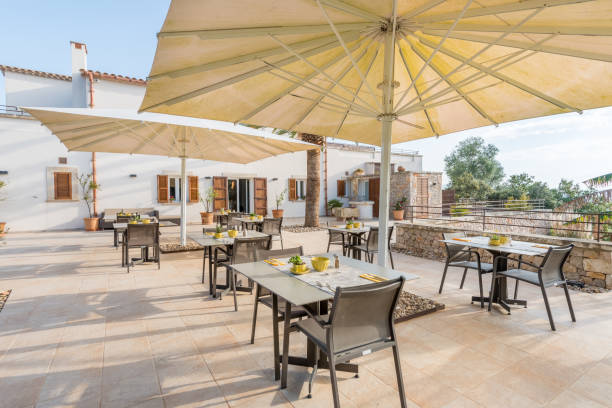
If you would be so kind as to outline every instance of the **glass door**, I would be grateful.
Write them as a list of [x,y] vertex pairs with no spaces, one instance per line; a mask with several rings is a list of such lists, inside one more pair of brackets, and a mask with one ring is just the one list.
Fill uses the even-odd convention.
[[251,213],[250,200],[250,179],[238,179],[238,204],[239,212],[246,213]]
[[228,195],[228,209],[232,211],[238,211],[238,190],[239,192],[238,185],[238,180],[234,179],[228,179],[227,184],[228,182],[228,187],[227,191]]

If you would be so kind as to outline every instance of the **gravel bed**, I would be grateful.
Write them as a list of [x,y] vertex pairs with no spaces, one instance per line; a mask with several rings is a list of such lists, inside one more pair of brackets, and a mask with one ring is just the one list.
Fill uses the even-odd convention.
[[407,292],[402,292],[395,311],[394,314],[394,319],[396,323],[411,319],[441,310],[445,308],[445,305],[423,297]]
[[11,292],[11,290],[6,290],[1,292],[0,293],[0,310],[1,312]]
[[283,225],[282,230],[294,233],[299,233],[312,232],[326,230],[326,228],[320,227],[306,227],[299,225],[291,225],[289,226],[284,226]]
[[180,245],[180,241],[179,238],[163,238],[163,236],[160,240],[160,249],[161,253],[166,253],[181,252],[201,250],[204,248],[194,241],[188,238],[185,246]]

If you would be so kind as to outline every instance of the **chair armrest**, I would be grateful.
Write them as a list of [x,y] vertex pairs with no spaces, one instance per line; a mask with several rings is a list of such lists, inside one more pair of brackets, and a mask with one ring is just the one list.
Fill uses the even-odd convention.
[[449,259],[449,262],[452,262],[458,255],[468,253],[476,256],[478,262],[480,262],[480,255],[476,250],[468,249],[464,249],[466,250],[461,250],[457,252],[454,256]]
[[507,256],[503,256],[499,255],[501,256],[496,256],[494,262],[494,270],[497,271],[499,260],[504,259],[508,261],[512,261],[531,266],[539,270],[540,266],[531,263],[523,260],[512,257]]
[[226,250],[221,247],[215,247],[214,253],[215,259],[217,256],[218,252],[222,252],[223,253],[229,257],[230,256],[229,251]]
[[306,305],[302,306],[309,316],[311,318],[322,328],[327,329],[325,328],[331,327],[330,326],[329,322],[316,313],[309,307]]

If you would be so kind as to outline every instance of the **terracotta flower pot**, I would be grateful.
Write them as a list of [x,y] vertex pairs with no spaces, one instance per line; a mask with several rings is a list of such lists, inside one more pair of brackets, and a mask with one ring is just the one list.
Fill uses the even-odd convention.
[[404,218],[404,210],[393,210],[393,216],[394,220],[403,220]]
[[213,213],[211,212],[200,212],[201,217],[201,221],[203,225],[212,224],[213,222]]
[[276,210],[272,210],[272,214],[274,218],[282,218],[283,216],[284,211],[283,209],[280,209]]
[[0,234],[4,233],[5,232],[6,222],[0,222]]
[[99,218],[84,218],[84,227],[86,231],[97,231],[98,229]]

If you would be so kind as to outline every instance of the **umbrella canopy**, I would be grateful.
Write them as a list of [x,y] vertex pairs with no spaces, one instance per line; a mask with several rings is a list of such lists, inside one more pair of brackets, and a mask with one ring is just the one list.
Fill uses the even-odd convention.
[[[23,108],[54,133],[69,150],[74,151],[120,153],[158,155],[181,158],[181,191],[187,192],[187,181],[185,175],[186,158],[200,159],[238,163],[246,163],[281,154],[319,148],[315,145],[297,140],[293,140],[256,129],[216,121],[172,116],[152,113],[138,113],[129,111],[105,109],[71,108]],[[181,244],[186,245],[186,194],[182,194],[181,211]]]
[[[388,212],[388,165],[390,144],[516,120],[612,105],[612,2],[608,0],[391,0],[370,2],[359,0],[231,0],[173,0],[158,39],[158,46],[141,110],[256,124],[374,144],[383,146],[380,206],[381,227],[387,224]],[[385,229],[381,228],[379,248],[384,248]]]

